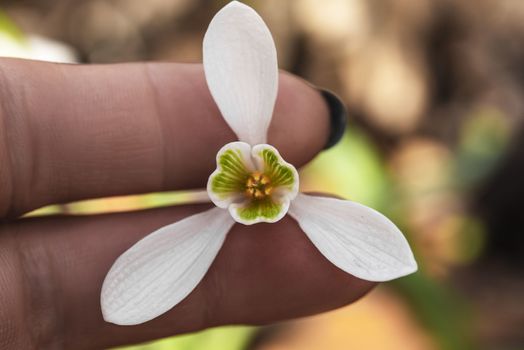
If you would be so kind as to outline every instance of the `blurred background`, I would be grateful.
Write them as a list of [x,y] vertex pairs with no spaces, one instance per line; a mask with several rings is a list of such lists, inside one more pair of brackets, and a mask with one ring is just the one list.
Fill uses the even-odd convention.
[[[337,146],[323,153],[301,171],[302,190],[330,192],[365,204],[387,214],[405,232],[413,246],[421,268],[417,274],[380,286],[356,304],[317,316],[264,327],[225,327],[126,348],[149,350],[171,349],[178,350],[376,349],[393,350],[524,349],[524,1],[518,0],[267,0],[246,2],[258,11],[270,27],[276,41],[280,67],[339,94],[347,104],[350,113],[347,134]],[[150,60],[201,62],[201,40],[211,18],[227,1],[180,0],[90,0],[2,0],[0,7],[0,56],[24,57],[63,62],[102,63]],[[172,204],[192,198],[187,192],[103,199],[45,208],[36,213],[95,213]]]

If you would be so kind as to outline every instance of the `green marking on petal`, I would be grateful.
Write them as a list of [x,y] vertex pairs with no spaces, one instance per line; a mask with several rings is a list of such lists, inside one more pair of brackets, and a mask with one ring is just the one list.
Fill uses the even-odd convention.
[[263,149],[260,153],[260,155],[264,161],[265,165],[264,173],[271,179],[271,184],[275,187],[284,186],[292,188],[295,183],[295,178],[293,168],[280,163],[280,158],[273,150],[269,149]]
[[237,213],[239,217],[243,220],[247,221],[251,221],[255,220],[259,218],[264,218],[269,220],[274,219],[279,215],[282,209],[282,204],[277,203],[273,202],[270,198],[266,197],[265,199],[261,200],[253,200],[249,202],[246,206],[237,208]]
[[221,171],[212,177],[211,184],[211,190],[220,197],[224,197],[231,193],[243,192],[245,184],[250,174],[243,162],[240,150],[229,149],[219,156],[218,163],[220,170]]

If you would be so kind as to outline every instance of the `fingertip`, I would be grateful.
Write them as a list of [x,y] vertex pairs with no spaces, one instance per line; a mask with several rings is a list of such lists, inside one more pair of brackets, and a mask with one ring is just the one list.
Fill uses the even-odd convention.
[[274,145],[282,154],[285,159],[295,165],[305,164],[324,148],[328,141],[330,133],[330,116],[329,109],[320,92],[307,82],[296,76],[285,72],[280,72],[279,89],[273,119],[269,129],[268,139],[270,144]]

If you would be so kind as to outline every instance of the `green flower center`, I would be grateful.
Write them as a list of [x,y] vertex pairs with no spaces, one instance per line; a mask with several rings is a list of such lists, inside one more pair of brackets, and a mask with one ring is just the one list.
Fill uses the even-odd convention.
[[233,142],[223,147],[217,156],[217,169],[210,176],[208,183],[208,192],[211,199],[217,206],[228,209],[235,220],[244,224],[250,224],[260,222],[275,222],[284,216],[288,209],[290,201],[295,197],[298,191],[298,175],[295,168],[290,164],[284,161],[276,149],[269,145],[257,145],[253,147],[243,142]]
[[271,184],[271,179],[266,175],[259,172],[255,172],[250,174],[246,182],[246,186],[245,193],[248,198],[256,200],[260,200],[270,196],[273,190],[273,186]]

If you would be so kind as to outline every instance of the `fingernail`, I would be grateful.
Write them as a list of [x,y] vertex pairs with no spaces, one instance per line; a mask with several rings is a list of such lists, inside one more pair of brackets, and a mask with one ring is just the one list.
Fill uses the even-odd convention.
[[325,89],[317,88],[323,97],[327,104],[329,110],[330,116],[330,120],[331,124],[330,133],[328,140],[324,149],[328,149],[332,147],[338,143],[342,137],[345,131],[347,123],[347,110],[343,102],[338,96],[331,92]]

